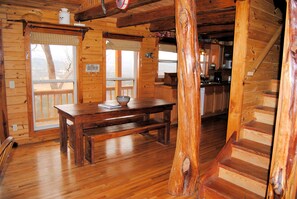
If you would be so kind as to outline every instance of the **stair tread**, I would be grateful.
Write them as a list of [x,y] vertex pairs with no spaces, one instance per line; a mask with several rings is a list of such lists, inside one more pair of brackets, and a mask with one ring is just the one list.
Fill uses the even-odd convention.
[[234,184],[224,180],[220,178],[216,178],[211,180],[205,184],[206,188],[208,188],[216,192],[220,195],[222,195],[226,197],[224,198],[236,199],[240,198],[249,199],[262,199],[264,198],[252,192],[238,186]]
[[257,131],[271,135],[272,135],[273,129],[274,129],[274,125],[272,125],[260,122],[253,120],[249,122],[245,124],[244,123],[244,128]]
[[260,167],[245,161],[235,158],[229,158],[231,159],[227,159],[220,163],[224,168],[229,169],[229,170],[240,174],[246,177],[250,178],[259,182],[265,184],[267,183],[268,175],[268,170],[264,168]]
[[273,107],[263,106],[256,106],[255,109],[255,111],[262,112],[270,114],[275,114],[276,110],[277,109]]
[[265,157],[270,158],[271,148],[271,146],[265,145],[260,143],[245,139],[240,139],[239,141],[234,143],[233,145],[242,149],[245,150],[255,153],[259,155],[261,155]]
[[279,92],[272,91],[268,90],[269,91],[265,91],[262,93],[266,96],[277,98],[279,93]]

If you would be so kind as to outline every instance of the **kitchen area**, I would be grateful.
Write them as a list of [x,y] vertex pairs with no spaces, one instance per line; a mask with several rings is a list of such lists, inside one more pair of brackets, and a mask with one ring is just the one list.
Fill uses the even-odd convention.
[[[201,74],[200,76],[201,80],[200,95],[200,102],[201,118],[208,118],[213,116],[226,115],[228,112],[230,89],[230,85],[232,80],[231,76],[232,66],[233,42],[217,42],[216,43],[200,42],[200,53],[199,51],[200,59]],[[177,73],[169,72],[165,72],[163,81],[156,82],[155,87],[155,97],[167,100],[174,103],[178,104],[177,97]],[[177,104],[173,109],[171,113],[171,120],[172,124],[177,124]]]

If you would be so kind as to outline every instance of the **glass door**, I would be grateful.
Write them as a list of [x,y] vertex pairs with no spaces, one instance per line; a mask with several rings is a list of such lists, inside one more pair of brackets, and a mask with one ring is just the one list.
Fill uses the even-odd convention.
[[76,76],[76,47],[69,45],[59,45],[37,44],[31,44],[31,54],[32,88],[33,115],[34,119],[34,130],[38,130],[56,127],[58,126],[58,115],[54,105],[77,103]]

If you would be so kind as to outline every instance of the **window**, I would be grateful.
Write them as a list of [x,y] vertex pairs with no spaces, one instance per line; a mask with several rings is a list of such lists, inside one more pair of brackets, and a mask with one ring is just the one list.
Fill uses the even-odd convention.
[[114,99],[119,95],[127,95],[133,98],[136,97],[136,78],[137,70],[139,63],[139,52],[140,46],[139,42],[118,40],[112,39],[107,39],[106,62],[106,100],[110,100]]
[[208,70],[209,60],[208,62],[209,58],[209,49],[200,49],[200,54],[199,52],[200,58],[200,64],[201,70],[201,74],[206,75],[208,75]]
[[177,71],[177,59],[176,46],[174,45],[170,45],[160,44],[159,49],[159,53],[158,72],[158,78],[164,78],[164,74],[165,72],[170,73],[176,73]]
[[[73,103],[76,103],[77,99],[76,94],[76,47],[73,42],[68,42],[58,35],[34,33],[31,36],[31,43],[30,47],[31,53],[31,69],[32,91],[33,122],[34,130],[39,130],[58,127],[58,115],[54,105]],[[57,46],[55,41],[60,41]],[[60,35],[64,38],[67,35]],[[51,40],[52,36],[56,39]],[[64,43],[63,46],[60,42]]]

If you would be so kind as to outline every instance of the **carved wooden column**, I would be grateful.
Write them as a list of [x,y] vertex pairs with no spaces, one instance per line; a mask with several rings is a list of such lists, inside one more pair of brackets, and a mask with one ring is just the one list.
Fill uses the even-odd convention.
[[199,175],[198,167],[199,165],[199,147],[201,126],[200,107],[200,70],[198,52],[199,54],[196,16],[196,6],[194,0],[175,0],[176,23],[176,27],[178,50],[178,131],[175,155],[173,164],[170,175],[169,184],[169,193],[173,195],[192,195],[196,190],[196,186]]
[[296,24],[297,16],[297,0],[287,0],[287,13],[285,31],[282,71],[280,85],[280,89],[275,133],[272,159],[270,171],[270,180],[269,182],[267,198],[282,198],[286,199],[297,198],[297,130],[297,28]]

